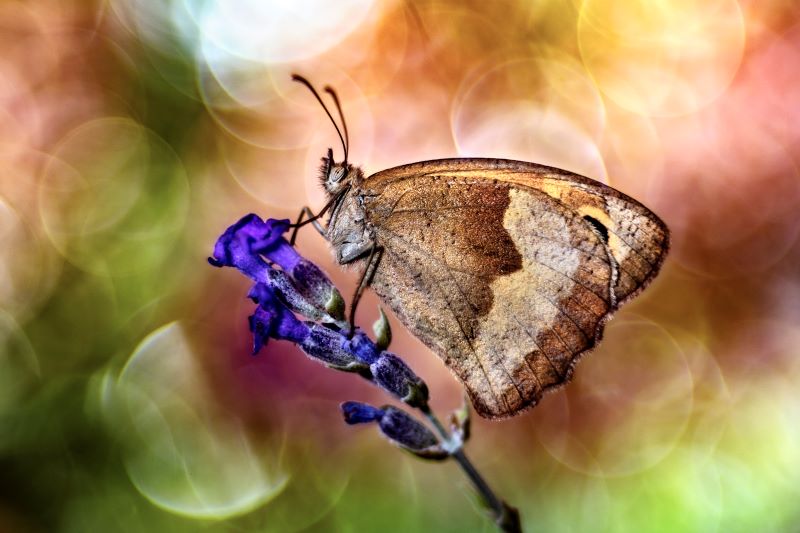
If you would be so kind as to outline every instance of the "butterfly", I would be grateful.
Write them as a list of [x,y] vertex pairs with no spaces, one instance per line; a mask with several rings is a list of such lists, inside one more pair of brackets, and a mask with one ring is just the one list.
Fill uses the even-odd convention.
[[[512,416],[536,404],[544,393],[569,381],[577,360],[600,341],[605,323],[618,308],[642,291],[657,275],[669,248],[669,229],[653,212],[632,198],[600,182],[561,169],[521,161],[481,158],[460,158],[423,161],[384,170],[366,177],[360,168],[348,163],[349,137],[338,97],[333,89],[326,87],[337,107],[342,126],[341,131],[318,93],[307,79],[294,74],[293,79],[305,85],[314,94],[335,127],[343,146],[344,160],[336,163],[331,148],[323,159],[320,178],[329,201],[317,215],[305,207],[294,229],[312,222],[330,243],[338,264],[363,264],[362,277],[349,311],[352,325],[359,296],[369,285],[412,333],[435,352],[462,383],[479,415],[494,419]],[[330,210],[327,227],[317,221]]]

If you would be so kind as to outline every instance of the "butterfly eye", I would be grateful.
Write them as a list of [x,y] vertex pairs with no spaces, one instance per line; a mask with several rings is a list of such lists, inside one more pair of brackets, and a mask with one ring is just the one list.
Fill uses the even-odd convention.
[[346,169],[342,166],[335,166],[329,174],[329,182],[336,183],[343,179],[346,174]]

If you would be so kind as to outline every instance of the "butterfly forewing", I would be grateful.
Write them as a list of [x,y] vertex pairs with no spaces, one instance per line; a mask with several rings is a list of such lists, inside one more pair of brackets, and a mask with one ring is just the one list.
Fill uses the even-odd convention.
[[386,249],[371,286],[416,336],[437,353],[464,383],[480,415],[494,418],[509,416],[536,402],[546,390],[567,380],[575,357],[594,346],[602,323],[615,306],[611,288],[618,278],[616,264],[602,235],[575,210],[544,191],[521,182],[500,178],[487,170],[451,171],[439,165],[408,165],[367,178],[363,188],[368,223],[374,228],[376,241]]
[[424,176],[432,175],[495,180],[536,189],[554,198],[585,219],[590,218],[605,228],[608,248],[619,267],[619,274],[614,287],[615,300],[619,304],[633,296],[646,286],[658,272],[669,247],[669,233],[667,227],[655,214],[635,200],[614,189],[596,181],[561,169],[526,162],[498,159],[462,158],[419,162],[386,170],[370,176],[367,181],[369,188],[379,189],[391,183],[408,180],[414,181]]

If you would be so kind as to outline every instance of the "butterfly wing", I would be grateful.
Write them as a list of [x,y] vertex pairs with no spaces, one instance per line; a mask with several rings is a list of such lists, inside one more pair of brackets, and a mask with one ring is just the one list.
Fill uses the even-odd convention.
[[[576,358],[596,343],[608,314],[653,276],[638,269],[621,283],[621,268],[631,262],[624,256],[621,263],[612,252],[613,234],[637,234],[627,223],[613,224],[630,216],[619,206],[601,214],[597,196],[609,203],[627,200],[642,213],[650,212],[620,193],[585,178],[570,183],[558,170],[524,163],[489,160],[461,159],[418,163],[384,171],[367,179],[362,188],[369,225],[374,228],[376,241],[386,249],[371,286],[416,336],[437,353],[464,383],[480,415],[495,418],[509,416],[537,402],[545,391],[568,380]],[[576,207],[579,198],[591,204]],[[635,241],[632,250],[642,247]]]
[[665,224],[652,212],[636,200],[602,183],[561,169],[526,162],[500,159],[464,158],[427,161],[397,167],[377,173],[368,179],[369,188],[378,190],[397,182],[433,175],[496,180],[537,189],[554,198],[589,221],[606,236],[608,248],[619,268],[619,275],[614,285],[613,298],[619,306],[640,292],[657,274],[669,248],[669,232]]

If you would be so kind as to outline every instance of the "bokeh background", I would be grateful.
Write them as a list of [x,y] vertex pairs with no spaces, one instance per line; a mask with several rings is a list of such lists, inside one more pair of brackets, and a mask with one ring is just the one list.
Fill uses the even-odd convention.
[[[603,344],[579,364],[574,382],[523,415],[504,422],[477,421],[468,452],[497,490],[521,511],[527,531],[558,531],[798,531],[800,527],[800,174],[800,6],[792,0],[377,1],[3,0],[0,4],[0,452],[0,531],[42,531],[492,531],[455,464],[423,463],[386,444],[372,427],[344,427],[337,404],[345,399],[383,403],[386,399],[356,376],[326,370],[286,343],[273,342],[256,359],[250,356],[248,281],[233,271],[212,269],[205,261],[219,232],[249,211],[278,219],[324,203],[315,170],[328,145],[342,158],[334,131],[308,91],[289,80],[292,71],[337,88],[350,126],[351,158],[369,173],[399,164],[438,157],[471,156],[508,157],[559,166],[608,183],[649,205],[672,229],[673,249],[657,281],[609,323]],[[441,414],[460,405],[460,389],[443,365],[394,320],[394,348],[427,380]],[[326,268],[346,296],[353,290],[356,274],[336,268],[322,239],[309,229],[299,239],[302,252]],[[370,294],[360,309],[359,322],[367,326],[375,318],[378,300]]]

